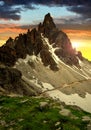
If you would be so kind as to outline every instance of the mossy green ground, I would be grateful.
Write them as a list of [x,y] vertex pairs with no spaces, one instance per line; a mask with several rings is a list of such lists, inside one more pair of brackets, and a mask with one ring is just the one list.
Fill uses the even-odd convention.
[[[72,116],[64,116],[60,114],[59,113],[63,106],[59,103],[50,99],[46,98],[25,97],[12,97],[0,96],[0,130],[86,130],[87,128],[88,121],[82,121],[82,117],[84,116],[88,116],[91,117],[91,114],[83,111],[81,110],[75,109],[75,107],[68,106],[64,106],[64,108],[71,110]],[[40,109],[40,102],[48,102],[48,107],[46,107],[42,109]],[[72,117],[76,117],[77,118],[72,118]]]

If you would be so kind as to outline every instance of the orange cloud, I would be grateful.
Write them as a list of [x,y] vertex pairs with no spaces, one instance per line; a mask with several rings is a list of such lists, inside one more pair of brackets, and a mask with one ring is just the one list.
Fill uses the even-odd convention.
[[16,24],[11,24],[13,25],[7,24],[1,24],[0,27],[0,46],[4,44],[9,37],[15,38],[15,37],[21,33],[26,33],[27,31],[26,27],[25,29],[23,28],[20,28],[22,27]]
[[84,39],[87,40],[85,39],[89,40],[87,39],[91,40],[91,31],[83,30],[68,30],[66,29],[62,31],[66,32],[69,37],[73,39]]

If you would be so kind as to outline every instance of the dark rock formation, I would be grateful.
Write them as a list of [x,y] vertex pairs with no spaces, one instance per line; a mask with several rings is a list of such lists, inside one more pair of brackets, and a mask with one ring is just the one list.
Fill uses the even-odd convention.
[[[48,38],[51,43],[55,37],[54,40],[56,35],[58,35],[58,33],[59,32],[58,29],[56,27],[55,23],[53,21],[52,17],[50,16],[50,13],[47,14],[44,19],[43,24],[40,23],[38,27],[38,30],[40,33],[43,33],[44,36]],[[54,37],[53,36],[54,36]],[[52,38],[53,38],[53,39]]]
[[14,48],[14,41],[10,36],[9,38],[6,42],[6,45],[11,48]]
[[56,26],[53,21],[52,16],[51,18],[50,13],[48,13],[45,17],[42,25],[41,22],[38,27],[38,31],[41,33],[42,33],[47,37],[51,34],[49,33],[53,31],[56,30]]
[[17,58],[25,58],[26,56],[27,51],[26,50],[26,41],[27,37],[26,34],[18,34],[20,35],[16,38],[15,39],[14,43],[15,41],[15,47]]
[[[22,73],[21,75],[21,72],[16,69],[7,67],[0,67],[0,85],[3,85],[5,84],[17,82],[21,77]],[[2,83],[3,83],[4,84],[2,84]]]
[[[21,76],[21,72],[16,69],[3,66],[0,66],[0,86],[3,86],[1,87],[9,92],[14,90],[14,91],[18,89],[20,87],[19,84],[20,86]],[[15,87],[16,86],[18,87]]]
[[28,30],[27,34],[20,34],[17,38],[16,36],[14,43],[15,41],[15,47],[17,58],[25,58],[26,56],[26,54],[33,55],[33,53],[36,55],[38,55],[41,50],[43,46],[43,44],[40,33],[38,33],[38,32],[35,28],[30,31]]
[[78,56],[80,60],[83,60],[83,57],[81,52],[79,50],[77,53],[77,57]]
[[40,52],[40,56],[42,60],[42,62],[43,62],[45,66],[49,66],[52,70],[57,71],[58,69],[57,65],[53,58],[52,57],[50,52],[46,49],[45,49]]
[[43,23],[43,24],[40,23],[38,27],[38,31],[43,34],[43,35],[49,39],[50,44],[53,44],[53,47],[57,48],[55,47],[60,48],[55,50],[55,54],[62,60],[66,63],[70,65],[74,65],[73,64],[77,66],[79,65],[79,63],[77,57],[78,56],[82,61],[82,57],[81,53],[78,52],[78,55],[76,55],[76,52],[72,47],[70,40],[67,35],[63,32],[57,29],[55,23],[54,23],[52,18],[49,13],[45,16]]
[[14,65],[14,64],[16,60],[16,53],[15,49],[12,48],[6,45],[5,45],[1,47],[0,48],[0,62],[6,65],[6,66],[10,66]]
[[27,95],[32,96],[37,95],[40,91],[41,90],[34,89],[34,87],[28,84],[24,81],[22,79],[22,75],[20,71],[14,68],[2,66],[0,66],[0,95],[3,94],[8,95],[14,93],[12,94]]

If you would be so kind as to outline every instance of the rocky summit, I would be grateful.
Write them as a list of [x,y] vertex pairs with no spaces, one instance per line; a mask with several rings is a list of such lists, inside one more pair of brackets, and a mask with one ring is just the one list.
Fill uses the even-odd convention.
[[[32,96],[38,95],[36,96],[47,96],[66,103],[67,104],[73,105],[75,104],[80,107],[86,111],[91,112],[91,103],[89,99],[91,98],[91,63],[83,57],[81,52],[79,52],[72,47],[70,40],[67,35],[67,34],[57,28],[49,12],[44,18],[44,21],[38,25],[38,27],[31,30],[28,29],[27,33],[25,34],[19,34],[15,39],[9,38],[6,42],[6,44],[1,47],[0,48],[0,95],[17,95],[21,96],[25,95]],[[89,104],[86,108],[86,103]],[[84,102],[83,100],[84,97]]]

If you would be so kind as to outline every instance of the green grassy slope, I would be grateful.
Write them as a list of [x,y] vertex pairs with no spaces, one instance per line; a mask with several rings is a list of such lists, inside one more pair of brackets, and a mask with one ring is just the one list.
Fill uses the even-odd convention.
[[[57,102],[59,101],[54,101],[51,99],[46,98],[30,97],[10,97],[0,96],[0,130],[86,130],[87,128],[87,124],[90,122],[82,119],[84,116],[88,116],[91,117],[91,114],[71,106],[67,106],[62,103]],[[60,113],[63,109],[69,110],[70,112],[67,117],[67,114],[66,116]],[[43,103],[47,105],[42,106]]]

